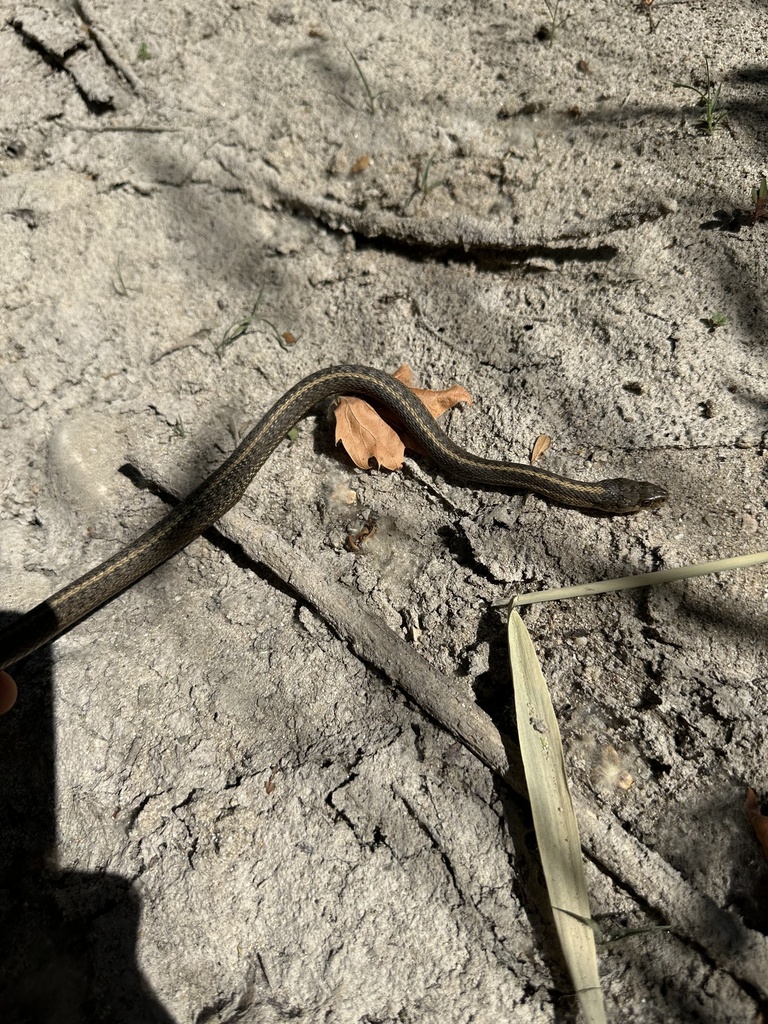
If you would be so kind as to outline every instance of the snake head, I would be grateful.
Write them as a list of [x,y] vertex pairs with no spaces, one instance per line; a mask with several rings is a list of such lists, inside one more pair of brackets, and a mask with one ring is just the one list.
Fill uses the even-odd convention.
[[622,478],[601,481],[606,491],[606,498],[602,510],[612,514],[626,514],[654,508],[664,504],[668,498],[668,490],[664,487],[653,483]]

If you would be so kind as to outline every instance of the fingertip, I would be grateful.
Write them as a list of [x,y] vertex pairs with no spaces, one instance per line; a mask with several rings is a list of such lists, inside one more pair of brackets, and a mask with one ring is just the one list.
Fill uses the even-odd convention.
[[4,670],[0,670],[0,714],[4,714],[14,706],[17,698],[17,686],[13,678]]

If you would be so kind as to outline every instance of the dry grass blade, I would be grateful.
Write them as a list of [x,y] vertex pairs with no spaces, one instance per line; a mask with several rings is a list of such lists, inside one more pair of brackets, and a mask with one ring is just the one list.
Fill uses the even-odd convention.
[[605,1024],[606,1017],[599,981],[594,930],[590,922],[590,911],[577,825],[567,781],[560,733],[547,687],[529,635],[518,613],[511,608],[508,625],[508,638],[520,745],[539,850],[555,922],[564,956],[584,1018],[590,1024]]
[[509,604],[508,636],[520,745],[541,859],[559,938],[584,1018],[590,1024],[605,1022],[605,1011],[598,978],[594,927],[590,913],[576,821],[568,788],[560,734],[547,688],[531,640],[515,606],[553,600],[607,593],[768,563],[768,550],[757,553],[650,573],[516,596]]
[[760,565],[768,562],[768,551],[761,552],[724,559],[620,578],[592,582],[571,587],[554,589],[518,595],[509,603],[514,607],[530,604],[620,591],[633,588],[672,582],[679,580],[726,571]]

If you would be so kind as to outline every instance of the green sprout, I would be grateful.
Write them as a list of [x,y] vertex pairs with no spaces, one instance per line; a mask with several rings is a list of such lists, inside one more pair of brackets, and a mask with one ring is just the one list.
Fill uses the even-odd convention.
[[726,314],[721,311],[714,311],[708,321],[711,330],[714,330],[727,324],[728,320]]
[[146,61],[150,59],[150,55],[148,47],[146,42],[142,42],[139,47],[137,55],[137,59],[141,61]]
[[256,318],[257,312],[262,302],[264,289],[262,288],[259,292],[256,300],[251,310],[250,314],[228,328],[221,341],[216,348],[216,353],[221,360],[223,353],[240,337],[246,333],[253,323]]
[[765,176],[761,176],[758,187],[752,187],[751,194],[753,204],[752,219],[753,224],[759,221],[768,219],[768,183]]
[[375,113],[375,106],[376,102],[387,90],[381,91],[375,94],[372,91],[365,75],[358,61],[348,46],[345,43],[345,48],[352,60],[365,90],[366,98],[366,105],[370,116]]
[[429,173],[436,154],[433,153],[429,158],[419,178],[419,184],[423,200],[435,189],[441,186],[447,186],[448,182],[444,179],[432,182],[429,181]]
[[121,258],[119,254],[115,264],[115,276],[112,280],[112,286],[116,294],[122,297],[128,297],[130,291],[138,291],[141,289],[135,286],[129,286],[124,279],[121,268]]
[[269,327],[277,343],[286,351],[290,351],[292,345],[296,343],[297,339],[289,332],[280,333],[277,327],[269,320],[266,317],[262,316],[257,319]]
[[561,0],[543,0],[545,6],[547,11],[548,21],[540,27],[538,38],[545,40],[552,46],[556,35],[559,30],[564,27],[571,16],[570,12],[560,19],[560,10]]
[[121,272],[119,256],[118,257],[115,269],[118,285],[113,278],[112,284],[116,294],[122,297],[128,297],[128,289],[125,283]]
[[263,323],[269,327],[275,339],[282,348],[289,350],[299,340],[292,333],[287,331],[281,334],[273,323],[263,315],[257,315],[263,301],[264,289],[262,288],[259,292],[256,300],[249,314],[228,328],[221,342],[217,345],[215,351],[221,360],[226,349],[247,332],[254,324]]
[[423,204],[424,201],[433,190],[441,186],[448,187],[449,183],[446,179],[442,179],[434,181],[430,181],[429,177],[431,168],[436,155],[434,152],[423,165],[423,169],[417,172],[415,184],[412,192],[404,205],[403,210],[405,212],[413,201],[418,197]]
[[694,92],[699,98],[699,105],[704,107],[704,115],[701,122],[701,126],[705,135],[712,136],[727,116],[726,110],[720,107],[721,83],[715,88],[710,73],[708,59],[705,55],[706,83],[705,88],[678,82],[673,83],[674,87],[686,89]]

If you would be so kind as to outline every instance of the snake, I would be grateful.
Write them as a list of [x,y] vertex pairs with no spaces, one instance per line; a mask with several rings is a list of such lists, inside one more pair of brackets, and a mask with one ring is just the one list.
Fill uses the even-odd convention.
[[351,364],[333,366],[314,372],[286,391],[222,464],[157,523],[113,555],[24,614],[0,632],[0,668],[6,668],[45,645],[134,584],[211,527],[240,500],[251,481],[290,430],[316,405],[335,394],[366,398],[393,414],[424,454],[431,458],[444,475],[462,485],[478,485],[536,494],[554,504],[609,515],[624,514],[657,507],[668,499],[664,486],[621,478],[584,483],[531,465],[482,458],[459,446],[442,430],[412,391],[397,379],[378,369]]

